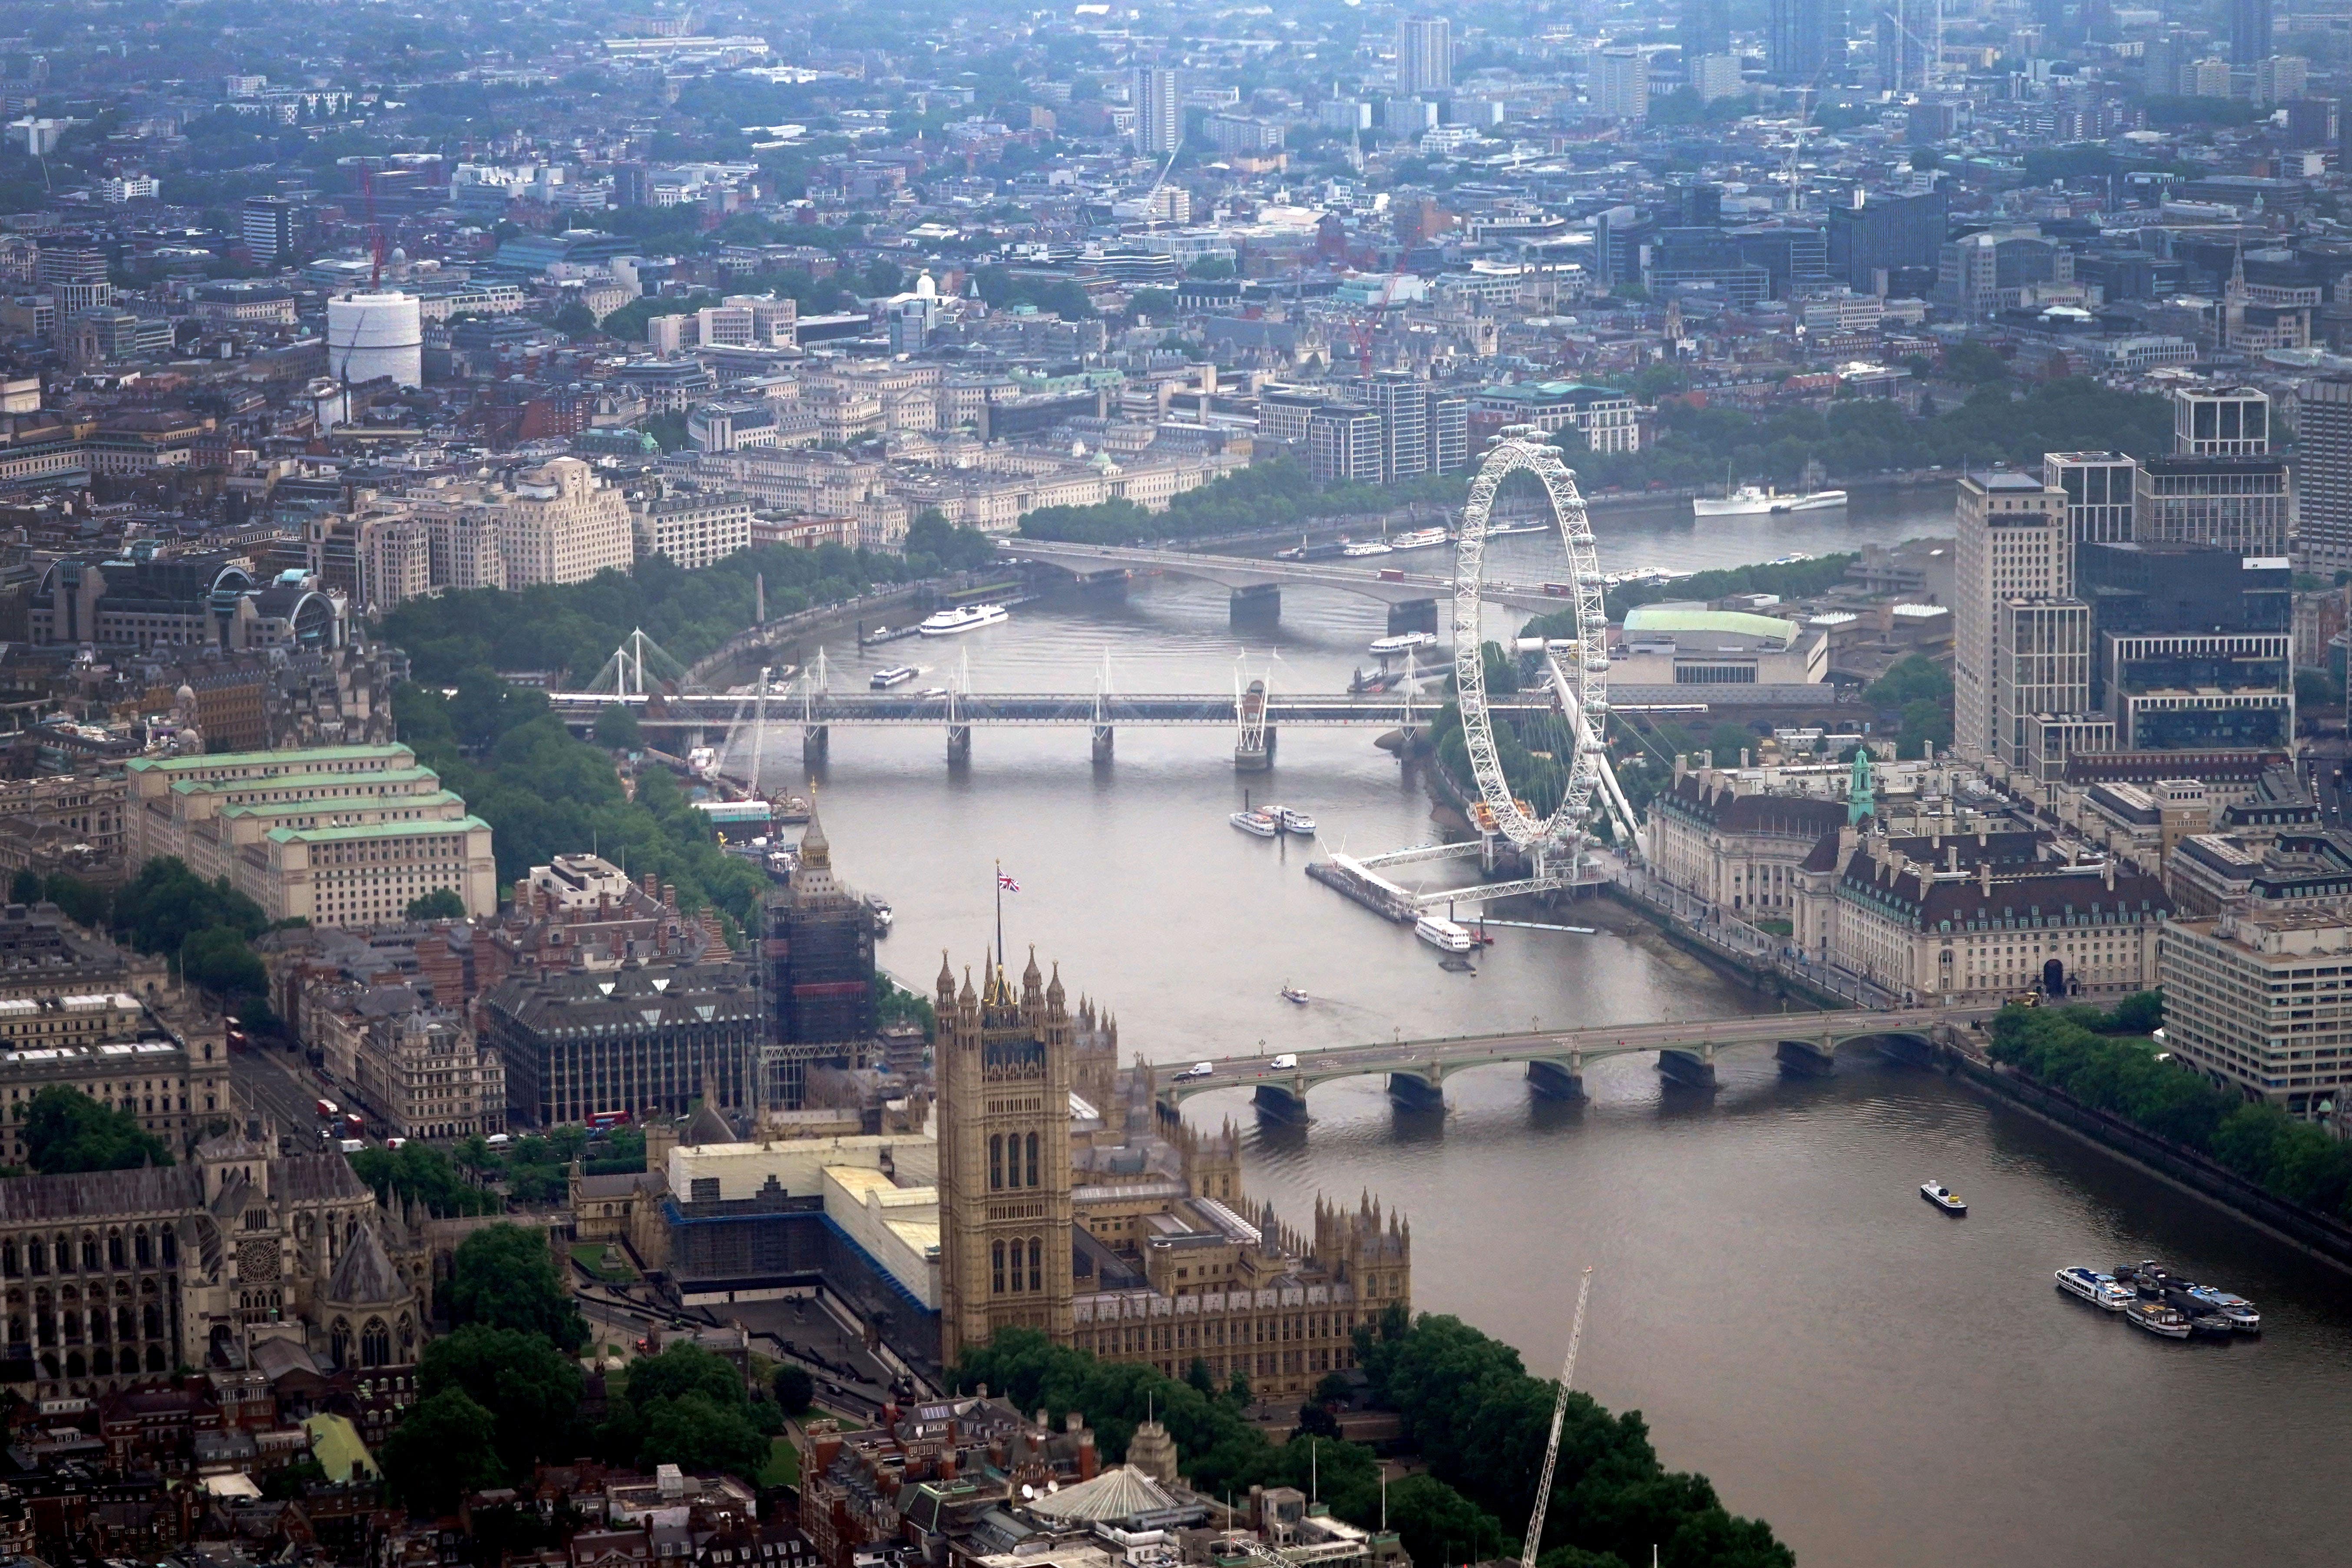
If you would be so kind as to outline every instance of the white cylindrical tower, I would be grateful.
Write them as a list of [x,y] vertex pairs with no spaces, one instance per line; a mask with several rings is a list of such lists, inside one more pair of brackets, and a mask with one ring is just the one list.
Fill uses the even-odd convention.
[[398,386],[421,386],[421,316],[419,300],[398,290],[358,292],[328,302],[329,374],[340,381],[360,383],[389,375]]

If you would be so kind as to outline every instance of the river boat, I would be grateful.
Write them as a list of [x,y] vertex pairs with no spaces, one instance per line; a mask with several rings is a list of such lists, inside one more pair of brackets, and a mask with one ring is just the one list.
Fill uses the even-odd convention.
[[2158,1336],[2176,1340],[2187,1340],[2192,1331],[2187,1317],[2175,1309],[2158,1303],[2136,1299],[2125,1308],[2126,1320],[2134,1325]]
[[805,797],[793,795],[771,798],[772,824],[779,826],[799,826],[807,824],[811,814],[811,804]]
[[1931,1180],[1922,1184],[1919,1190],[1924,1199],[1947,1213],[1957,1215],[1965,1215],[1968,1211],[1966,1203],[1938,1181]]
[[2121,1311],[2136,1298],[2132,1290],[2116,1281],[2113,1276],[2096,1272],[2084,1266],[2072,1266],[2055,1270],[2055,1285],[2062,1290],[2109,1311]]
[[885,690],[913,679],[919,672],[914,666],[897,665],[874,671],[869,679],[870,689]]
[[877,896],[868,894],[865,900],[872,917],[877,936],[887,936],[894,924],[895,915],[891,905]]
[[1341,558],[1346,549],[1345,542],[1328,541],[1315,543],[1302,539],[1300,545],[1281,549],[1275,552],[1277,559],[1298,561],[1314,561]]
[[1393,552],[1393,546],[1382,541],[1349,542],[1342,547],[1341,555],[1345,558],[1364,558],[1389,554]]
[[1439,639],[1435,633],[1427,631],[1414,631],[1387,636],[1372,640],[1369,646],[1370,651],[1377,656],[1391,657],[1437,646]]
[[1427,528],[1392,535],[1388,542],[1392,551],[1404,552],[1438,547],[1449,542],[1450,537],[1444,528]]
[[1468,953],[1475,944],[1471,931],[1454,921],[1433,915],[1423,915],[1415,922],[1414,934],[1422,941],[1447,953]]
[[869,632],[862,632],[858,639],[860,647],[873,647],[919,635],[917,626],[910,625],[894,627],[887,626],[877,627]]
[[1283,832],[1296,836],[1312,837],[1317,833],[1317,823],[1309,814],[1283,805],[1267,808],[1275,815]]
[[1487,538],[1503,537],[1551,531],[1554,525],[1540,521],[1516,521],[1502,523],[1490,523],[1486,531]]
[[1009,620],[1009,612],[1003,605],[995,604],[980,604],[961,606],[938,612],[926,618],[918,629],[924,637],[941,637],[958,635]]
[[1270,812],[1263,810],[1245,810],[1230,813],[1229,821],[1235,827],[1257,837],[1271,838],[1277,837],[1281,830],[1278,819]]
[[2228,1322],[2234,1332],[2259,1334],[2262,1331],[2262,1320],[2253,1303],[2246,1299],[2219,1288],[2200,1285],[2189,1288],[2184,1293],[2200,1307]]
[[1304,1005],[1308,1004],[1312,998],[1302,989],[1286,984],[1281,990],[1280,994],[1284,999],[1296,1005]]
[[1762,487],[1746,484],[1722,497],[1697,497],[1693,500],[1694,515],[1698,518],[1782,515],[1844,508],[1848,495],[1843,489],[1785,494]]

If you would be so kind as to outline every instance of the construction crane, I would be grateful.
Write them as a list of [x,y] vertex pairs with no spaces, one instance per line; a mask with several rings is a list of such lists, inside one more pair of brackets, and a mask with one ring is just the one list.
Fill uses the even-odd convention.
[[1538,1558],[1559,1450],[1564,1415],[1582,1334],[1591,1289],[1592,1268],[1589,1266],[1583,1269],[1566,1359],[1552,1415],[1546,1457],[1522,1552],[1521,1568],[1534,1568]]

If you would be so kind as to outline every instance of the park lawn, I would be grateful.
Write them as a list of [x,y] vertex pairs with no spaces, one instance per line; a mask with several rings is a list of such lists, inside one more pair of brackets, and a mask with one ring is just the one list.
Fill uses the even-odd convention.
[[602,1261],[605,1245],[599,1243],[576,1243],[570,1248],[572,1258],[592,1275],[609,1283],[635,1282],[639,1277],[623,1256],[616,1268],[608,1268]]
[[758,1479],[761,1487],[797,1486],[799,1482],[799,1464],[796,1446],[790,1436],[780,1436],[772,1438],[769,1461]]

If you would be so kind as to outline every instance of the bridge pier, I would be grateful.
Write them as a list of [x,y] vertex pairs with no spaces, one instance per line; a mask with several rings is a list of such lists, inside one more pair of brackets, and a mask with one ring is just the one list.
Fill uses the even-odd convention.
[[1091,760],[1097,765],[1108,764],[1113,760],[1114,743],[1114,727],[1108,725],[1095,725],[1091,732]]
[[1526,1079],[1531,1090],[1542,1098],[1580,1102],[1587,1098],[1581,1080],[1580,1053],[1571,1054],[1568,1066],[1548,1060],[1530,1060],[1526,1067]]
[[946,755],[950,764],[968,763],[971,748],[971,727],[967,724],[950,724],[946,730]]
[[1791,1039],[1783,1039],[1776,1044],[1776,1057],[1783,1072],[1795,1076],[1827,1078],[1834,1075],[1836,1065],[1834,1047],[1822,1042]]
[[1309,1120],[1303,1095],[1278,1084],[1261,1083],[1254,1089],[1254,1101],[1261,1114],[1274,1120],[1303,1125]]
[[1252,773],[1270,771],[1276,748],[1276,733],[1273,727],[1266,726],[1254,746],[1247,740],[1237,743],[1234,755],[1234,765],[1236,772]]
[[1703,1046],[1696,1051],[1681,1048],[1664,1048],[1659,1052],[1658,1069],[1662,1076],[1677,1084],[1711,1091],[1717,1087],[1712,1044]]
[[1234,624],[1252,623],[1258,624],[1279,619],[1281,605],[1281,588],[1279,584],[1269,583],[1233,588],[1229,594],[1229,623]]
[[1433,1072],[1429,1075],[1403,1073],[1390,1073],[1387,1079],[1387,1092],[1397,1109],[1414,1111],[1444,1111],[1446,1103]]
[[821,763],[826,759],[829,750],[829,727],[822,724],[804,726],[803,739],[803,764],[814,765]]
[[1391,605],[1387,613],[1388,635],[1394,636],[1411,632],[1427,632],[1434,634],[1440,629],[1437,602],[1432,598]]

